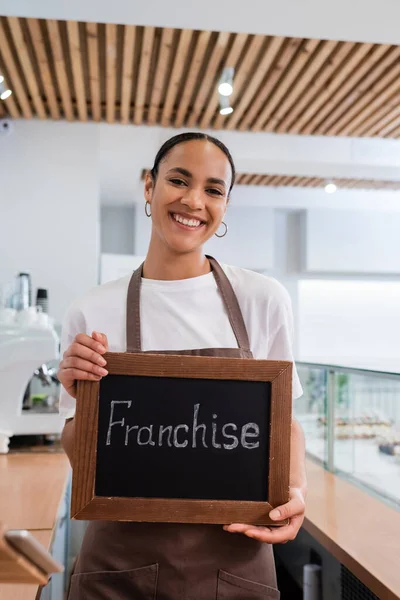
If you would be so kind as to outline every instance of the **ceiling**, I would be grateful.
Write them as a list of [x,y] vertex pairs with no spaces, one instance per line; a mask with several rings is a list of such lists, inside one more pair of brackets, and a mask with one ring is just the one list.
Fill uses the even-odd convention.
[[[238,173],[236,181],[236,184],[241,185],[271,186],[274,187],[292,187],[315,188],[324,188],[327,183],[327,178],[272,175]],[[388,190],[395,191],[400,190],[400,181],[391,181],[364,179],[347,178],[328,178],[329,182],[335,183],[338,188],[343,189],[380,190]]]
[[[235,183],[235,185],[250,185],[259,186],[282,187],[319,188],[324,188],[328,181],[336,184],[338,188],[343,189],[380,190],[400,191],[400,181],[391,181],[354,178],[340,178],[336,177],[332,178],[294,176],[275,174],[237,173]],[[143,181],[149,169],[142,169],[141,178]]]
[[0,0],[0,14],[16,16],[65,20],[88,21],[141,25],[248,33],[365,42],[400,44],[400,3],[396,0],[337,0],[329,2],[316,0],[246,0],[245,10],[233,10],[232,0],[203,0],[199,2],[189,2],[185,0],[153,0],[149,2],[128,2],[124,0],[73,0],[67,1],[51,0]]
[[[400,46],[235,33],[78,22],[2,17],[0,21],[0,68],[14,94],[0,105],[0,116],[81,121],[99,121],[182,127],[316,135],[400,138]],[[234,94],[230,100],[236,111],[229,117],[219,116],[217,86],[222,67],[235,66]]]

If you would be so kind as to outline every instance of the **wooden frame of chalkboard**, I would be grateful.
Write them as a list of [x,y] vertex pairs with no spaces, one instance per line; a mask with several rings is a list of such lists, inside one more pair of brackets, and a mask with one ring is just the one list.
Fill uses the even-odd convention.
[[141,353],[106,353],[108,375],[123,375],[156,378],[166,378],[255,382],[263,382],[270,387],[268,458],[267,464],[268,498],[264,501],[196,499],[151,497],[96,496],[96,475],[100,393],[100,384],[96,382],[78,381],[77,406],[75,421],[75,439],[71,509],[71,517],[75,519],[90,519],[144,522],[169,522],[223,524],[238,522],[266,525],[282,525],[288,521],[272,522],[268,515],[271,509],[287,502],[289,494],[290,446],[292,406],[292,363],[287,361],[274,361],[247,359]]

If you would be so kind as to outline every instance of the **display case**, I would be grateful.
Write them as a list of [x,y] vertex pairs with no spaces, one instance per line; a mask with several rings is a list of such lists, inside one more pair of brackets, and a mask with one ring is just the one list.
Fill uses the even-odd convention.
[[383,372],[328,365],[298,362],[297,366],[304,393],[303,397],[295,401],[294,414],[303,427],[305,433],[307,454],[325,465],[328,470],[344,475],[400,508],[400,373]]

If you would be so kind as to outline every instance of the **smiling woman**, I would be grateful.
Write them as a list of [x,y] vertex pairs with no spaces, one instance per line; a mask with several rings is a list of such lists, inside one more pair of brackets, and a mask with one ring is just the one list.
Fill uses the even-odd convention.
[[[293,328],[290,301],[287,293],[277,281],[254,272],[220,263],[203,252],[204,243],[217,233],[223,221],[235,179],[235,167],[229,151],[219,140],[201,133],[185,133],[171,138],[161,148],[145,181],[145,211],[152,221],[150,245],[143,265],[132,275],[96,288],[72,306],[64,322],[62,340],[64,355],[59,374],[62,385],[60,411],[69,419],[63,431],[63,444],[72,463],[75,431],[76,380],[100,380],[108,374],[103,356],[108,349],[114,352],[155,352],[201,356],[293,361],[291,342]],[[288,519],[288,525],[273,529],[242,524],[225,526],[161,523],[89,522],[71,584],[69,600],[162,598],[166,600],[244,600],[271,600],[279,597],[271,544],[294,539],[303,521],[305,492],[304,443],[301,428],[293,421],[291,444],[290,501],[269,514],[272,520]],[[251,420],[240,423],[229,414],[222,418],[219,413],[203,411],[206,399],[202,398],[184,420],[175,422],[171,415],[171,404],[166,404],[162,420],[158,413],[142,422],[131,415],[134,399],[117,398],[108,425],[108,443],[143,447],[150,452],[157,447],[180,456],[185,445],[198,456],[200,451],[215,457],[227,452],[235,460],[235,448],[241,446],[251,457],[257,451],[262,423]],[[298,398],[302,392],[297,373],[293,368],[293,397]],[[237,398],[228,397],[228,406],[245,403],[249,400],[240,393]],[[132,466],[127,460],[126,476],[131,477]],[[235,475],[240,477],[236,462]]]
[[165,143],[157,154],[153,168],[146,178],[145,187],[146,204],[150,204],[153,226],[150,246],[145,268],[151,268],[153,257],[158,255],[160,251],[175,252],[190,252],[202,245],[217,231],[224,217],[235,177],[234,163],[228,149],[218,140],[204,134],[188,133],[176,136]]

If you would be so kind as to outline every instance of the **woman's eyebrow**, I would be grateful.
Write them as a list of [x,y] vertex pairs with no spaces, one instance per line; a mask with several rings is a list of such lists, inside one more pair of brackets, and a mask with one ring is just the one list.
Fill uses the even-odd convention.
[[[183,168],[179,167],[176,167],[171,169],[166,173],[168,174],[172,172],[177,172],[189,178],[192,178],[193,176],[189,171]],[[210,177],[207,180],[208,183],[218,184],[223,186],[226,187],[226,184],[224,180],[217,178]]]
[[168,174],[172,172],[177,172],[189,178],[192,178],[192,174],[190,172],[183,168],[179,167],[176,167],[171,169],[166,173]]

